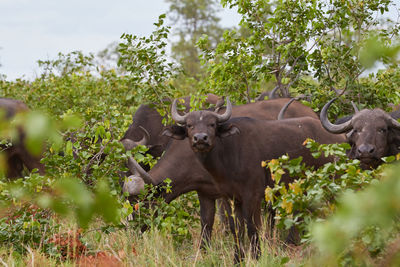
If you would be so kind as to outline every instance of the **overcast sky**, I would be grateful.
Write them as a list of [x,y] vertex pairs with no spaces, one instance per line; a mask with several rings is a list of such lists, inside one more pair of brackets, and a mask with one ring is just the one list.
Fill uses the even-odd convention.
[[[122,33],[129,33],[137,35],[149,35],[154,29],[153,23],[158,21],[158,16],[168,10],[168,5],[162,0],[115,0],[111,1],[103,0],[0,0],[0,74],[5,74],[8,81],[17,78],[34,78],[38,70],[36,60],[55,59],[59,51],[65,53],[80,50],[86,53],[91,52],[97,52],[105,48],[109,44],[119,40]],[[227,10],[221,14],[223,27],[237,25],[240,18],[235,12]]]

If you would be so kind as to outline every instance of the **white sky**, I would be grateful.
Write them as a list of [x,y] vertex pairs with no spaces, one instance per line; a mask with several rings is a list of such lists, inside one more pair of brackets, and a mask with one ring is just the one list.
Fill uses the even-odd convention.
[[[168,10],[168,4],[161,0],[115,0],[111,1],[103,0],[0,0],[0,74],[5,74],[9,80],[23,77],[29,79],[38,76],[37,60],[55,59],[59,52],[66,53],[81,49],[84,53],[97,52],[105,48],[111,43],[119,40],[123,32],[138,35],[149,35],[154,29],[153,23],[158,21],[158,16]],[[238,24],[240,18],[235,12],[228,10],[221,14],[221,26],[233,26]]]

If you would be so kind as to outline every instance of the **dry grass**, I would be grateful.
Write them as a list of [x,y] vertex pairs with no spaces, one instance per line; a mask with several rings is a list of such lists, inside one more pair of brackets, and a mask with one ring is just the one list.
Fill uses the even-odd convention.
[[[108,234],[102,233],[97,230],[88,231],[82,235],[81,240],[87,247],[82,256],[62,261],[56,258],[50,258],[36,250],[28,249],[28,253],[23,256],[17,256],[11,248],[0,249],[0,264],[6,266],[158,266],[232,266],[234,246],[230,233],[225,231],[222,225],[217,220],[214,228],[212,242],[209,248],[205,250],[199,249],[200,237],[200,225],[189,226],[189,230],[192,236],[192,240],[186,240],[178,245],[170,234],[154,229],[141,233],[132,229],[118,230]],[[262,255],[259,260],[252,259],[248,252],[244,261],[241,266],[296,266],[307,261],[311,253],[307,247],[286,247],[278,238],[278,231],[270,240],[262,238]],[[62,231],[67,232],[72,229],[70,224],[66,224]],[[248,241],[244,247],[249,248]],[[265,236],[265,233],[260,233],[260,236]]]

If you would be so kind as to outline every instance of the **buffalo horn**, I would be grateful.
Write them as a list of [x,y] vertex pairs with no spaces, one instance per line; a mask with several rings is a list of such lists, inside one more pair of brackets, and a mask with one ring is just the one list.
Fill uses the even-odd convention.
[[338,134],[346,132],[352,129],[352,123],[351,125],[352,120],[350,120],[344,123],[337,125],[330,122],[327,116],[327,111],[330,106],[337,98],[333,98],[333,99],[328,102],[328,103],[324,105],[323,109],[321,110],[320,117],[321,122],[324,128],[328,131],[332,133]]
[[390,122],[392,127],[397,129],[400,130],[400,123],[395,119],[389,115],[388,114],[388,118]]
[[278,116],[277,120],[282,120],[284,119],[284,115],[289,106],[293,101],[298,100],[298,98],[294,98],[290,99],[290,101],[287,101],[289,102],[285,104],[280,111],[280,114],[279,112]]
[[182,124],[186,124],[186,118],[188,114],[186,114],[182,116],[177,112],[177,106],[176,108],[177,102],[176,104],[177,100],[178,99],[174,99],[171,109],[171,115],[173,120],[177,123]]
[[128,159],[128,167],[131,172],[135,175],[137,175],[141,177],[147,184],[154,184],[152,177],[136,162],[134,158],[130,156]]
[[231,116],[232,112],[232,105],[229,99],[229,97],[227,97],[226,100],[227,100],[226,109],[224,113],[222,114],[217,114],[216,112],[217,121],[220,123],[227,121]]
[[355,112],[358,113],[359,111],[358,107],[356,105],[352,100],[351,103]]
[[138,127],[143,131],[143,137],[142,139],[138,141],[134,141],[126,138],[121,140],[121,142],[123,145],[126,151],[132,150],[134,148],[139,145],[144,145],[145,147],[148,143],[149,138],[150,140],[150,136],[147,130],[141,126]]
[[280,97],[276,95],[277,92],[280,87],[278,86],[276,86],[269,94],[269,99],[275,99]]
[[146,146],[147,145],[149,140],[150,140],[150,135],[146,129],[144,127],[140,126],[139,127],[143,132],[143,138],[139,141],[136,142],[137,145],[142,145]]

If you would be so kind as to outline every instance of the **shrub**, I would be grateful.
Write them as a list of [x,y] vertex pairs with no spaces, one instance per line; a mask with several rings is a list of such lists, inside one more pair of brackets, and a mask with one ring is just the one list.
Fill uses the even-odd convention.
[[[321,220],[326,218],[333,214],[336,209],[337,201],[337,197],[345,192],[357,191],[374,182],[378,181],[375,174],[379,172],[379,169],[374,171],[360,169],[359,160],[349,160],[346,155],[346,150],[350,148],[347,143],[341,144],[335,144],[321,145],[310,139],[307,139],[304,144],[311,152],[313,156],[317,158],[322,155],[334,157],[333,161],[326,164],[317,169],[304,164],[301,157],[295,159],[291,159],[286,155],[263,164],[268,168],[275,183],[273,188],[267,187],[265,191],[265,197],[266,201],[271,203],[276,212],[277,226],[284,229],[288,229],[295,225],[300,231],[303,243],[310,240],[309,227],[310,223],[316,220]],[[286,184],[280,183],[280,179],[283,174],[287,174],[295,179],[292,183]]]

